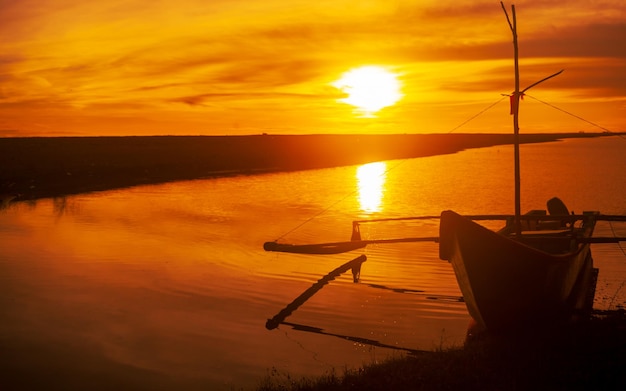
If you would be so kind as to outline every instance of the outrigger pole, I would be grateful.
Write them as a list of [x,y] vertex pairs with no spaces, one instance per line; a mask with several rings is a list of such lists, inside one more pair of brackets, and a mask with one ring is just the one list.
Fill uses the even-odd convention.
[[[406,220],[439,219],[439,216],[422,216],[420,217],[396,218],[384,218],[365,220],[357,220],[353,221],[352,239],[348,241],[344,241],[309,244],[295,244],[279,243],[275,241],[265,242],[263,246],[265,251],[290,253],[326,255],[343,253],[363,248],[371,244],[386,244],[420,242],[429,242],[438,243],[440,238],[435,236],[425,237],[387,238],[377,239],[361,239],[360,232],[360,223]],[[517,221],[534,221],[538,222],[551,221],[557,221],[571,223],[589,218],[589,215],[538,215],[526,214],[518,217]],[[507,220],[507,225],[516,220],[514,215],[468,215],[464,217],[473,220]],[[577,242],[594,243],[614,243],[626,241],[626,237],[613,237],[578,238]],[[626,216],[620,215],[609,215],[599,214],[592,217],[597,221],[617,221],[626,222]]]

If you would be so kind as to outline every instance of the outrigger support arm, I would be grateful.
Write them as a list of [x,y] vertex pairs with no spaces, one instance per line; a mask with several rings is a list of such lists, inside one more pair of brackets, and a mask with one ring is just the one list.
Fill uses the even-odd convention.
[[[440,216],[424,216],[422,217],[392,218],[388,219],[356,220],[353,223],[352,234],[351,240],[345,241],[310,244],[296,244],[278,243],[277,241],[265,242],[263,246],[265,251],[278,252],[321,255],[326,254],[336,254],[343,253],[363,248],[370,244],[386,244],[420,242],[430,242],[439,243],[439,237],[414,237],[398,238],[376,239],[361,239],[359,224],[377,221],[435,219]],[[621,221],[626,222],[626,216],[622,215],[605,215],[601,214],[587,215],[583,214],[575,215],[540,215],[526,214],[519,217],[519,221],[558,221],[572,223],[582,220],[592,218],[597,221]],[[472,220],[487,220],[494,221],[499,220],[510,221],[515,217],[512,215],[495,215],[466,215],[465,217]],[[624,238],[616,237],[596,238],[586,238],[587,243],[612,243],[621,241],[625,241]]]
[[[275,242],[266,242],[263,247],[266,251],[304,254],[321,255],[337,254],[351,251],[355,249],[366,247],[369,244],[387,244],[400,243],[423,242],[428,242],[439,243],[439,237],[416,237],[414,238],[378,239],[369,240],[353,241],[313,244],[298,245],[290,244],[282,244]],[[601,237],[581,238],[575,239],[579,242],[584,243],[614,243],[626,241],[626,237],[612,237]]]

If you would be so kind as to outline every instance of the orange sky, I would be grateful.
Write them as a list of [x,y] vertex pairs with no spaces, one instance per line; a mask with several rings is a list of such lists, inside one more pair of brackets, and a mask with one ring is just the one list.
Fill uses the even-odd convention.
[[[457,1],[267,0],[0,0],[0,136],[105,135],[171,135],[343,133],[439,133],[451,130],[513,90],[511,33],[498,0]],[[565,73],[532,90],[529,94],[616,132],[626,130],[626,3],[622,0],[516,0],[522,88],[563,68]],[[363,65],[384,65],[399,73],[404,99],[369,118],[356,116],[352,107],[337,100],[345,96],[331,84],[345,71]],[[521,132],[602,131],[527,97],[521,107]],[[511,132],[511,120],[505,99],[492,109],[454,132]]]

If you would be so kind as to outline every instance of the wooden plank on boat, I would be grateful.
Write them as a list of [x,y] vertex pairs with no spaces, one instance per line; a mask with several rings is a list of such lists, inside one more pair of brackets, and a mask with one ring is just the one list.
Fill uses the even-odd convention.
[[[518,217],[522,220],[530,220],[553,221],[564,220],[573,221],[587,219],[592,217],[596,220],[611,221],[626,221],[626,215],[584,214],[567,214],[561,215],[539,214],[525,214]],[[426,220],[436,220],[440,219],[440,216],[427,215],[425,216],[399,217],[395,218],[384,218],[368,219],[354,220],[353,222],[358,224],[363,223],[383,222],[392,221]],[[466,218],[473,220],[509,220],[514,218],[514,215],[506,214],[483,214],[479,215],[462,215]]]
[[626,222],[626,215],[607,215],[601,214],[597,216],[596,215],[596,220],[607,221],[621,221]]
[[[353,223],[362,223],[385,222],[398,221],[421,220],[436,220],[440,219],[440,215],[427,215],[425,216],[412,216],[406,217],[384,218],[354,220]],[[492,215],[470,215],[464,216],[473,220],[506,220],[511,219],[515,216],[511,215],[496,214]]]
[[569,229],[547,229],[545,230],[526,230],[522,232],[522,236],[526,237],[529,236],[557,236],[561,237],[570,234],[572,231]]
[[580,243],[588,243],[592,244],[597,243],[595,244],[604,243],[615,243],[622,242],[626,241],[626,237],[590,237],[588,238],[579,238],[576,240]]

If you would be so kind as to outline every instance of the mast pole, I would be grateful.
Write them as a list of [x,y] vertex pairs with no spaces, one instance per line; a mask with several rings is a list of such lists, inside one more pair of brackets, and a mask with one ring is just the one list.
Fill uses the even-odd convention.
[[514,57],[515,78],[514,107],[513,116],[514,138],[514,156],[515,178],[515,227],[517,236],[521,235],[521,225],[520,221],[521,209],[521,184],[520,163],[519,140],[519,105],[520,101],[519,78],[519,63],[517,31],[516,16],[515,5],[512,5],[513,33]]
[[520,164],[519,141],[519,108],[520,98],[524,95],[527,90],[562,73],[562,70],[540,80],[520,91],[519,68],[519,59],[518,44],[517,29],[515,5],[511,5],[512,15],[512,23],[502,0],[501,5],[506,17],[513,36],[514,54],[515,89],[513,93],[510,97],[511,101],[511,113],[513,116],[514,138],[514,157],[515,179],[515,214],[514,218],[515,232],[518,237],[521,235],[521,185]]
[[517,29],[515,5],[511,5],[512,15],[512,23],[509,17],[503,2],[500,3],[504,11],[512,33],[513,38],[514,54],[515,89],[511,97],[511,113],[513,116],[514,140],[514,165],[515,187],[515,219],[514,217],[515,232],[519,237],[521,234],[521,225],[520,221],[521,209],[521,184],[520,165],[519,142],[519,106],[521,94],[519,84],[519,63]]

